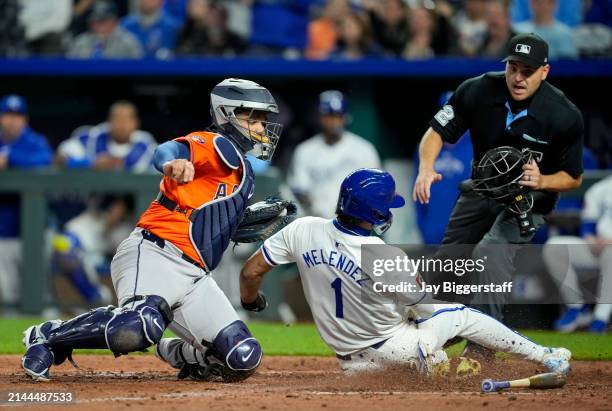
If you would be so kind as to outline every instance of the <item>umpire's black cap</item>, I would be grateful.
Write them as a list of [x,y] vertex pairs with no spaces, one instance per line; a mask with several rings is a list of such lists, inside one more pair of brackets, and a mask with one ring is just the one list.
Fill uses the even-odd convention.
[[518,34],[511,39],[508,46],[507,57],[502,61],[520,61],[532,67],[539,67],[548,64],[548,45],[545,40],[533,33],[527,34]]

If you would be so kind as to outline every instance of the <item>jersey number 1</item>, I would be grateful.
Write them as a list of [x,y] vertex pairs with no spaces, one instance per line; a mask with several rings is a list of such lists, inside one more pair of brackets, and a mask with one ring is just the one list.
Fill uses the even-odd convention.
[[335,293],[336,309],[336,317],[339,318],[344,318],[343,313],[342,289],[342,282],[340,278],[336,278],[331,284],[331,288],[333,288]]

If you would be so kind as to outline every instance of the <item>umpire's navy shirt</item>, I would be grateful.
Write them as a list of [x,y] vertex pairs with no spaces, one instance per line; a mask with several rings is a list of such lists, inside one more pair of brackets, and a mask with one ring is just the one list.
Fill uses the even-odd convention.
[[[525,102],[515,102],[511,99],[503,72],[491,72],[467,80],[460,85],[448,102],[434,117],[430,122],[430,126],[439,134],[445,142],[454,143],[469,129],[476,163],[490,149],[502,146],[512,146],[518,149],[527,148],[543,153],[542,161],[538,165],[542,174],[547,175],[563,170],[576,179],[583,173],[582,154],[584,128],[582,114],[574,104],[566,98],[562,92],[544,80],[534,95]],[[553,209],[558,194],[549,192],[533,206],[535,211],[546,213]]]

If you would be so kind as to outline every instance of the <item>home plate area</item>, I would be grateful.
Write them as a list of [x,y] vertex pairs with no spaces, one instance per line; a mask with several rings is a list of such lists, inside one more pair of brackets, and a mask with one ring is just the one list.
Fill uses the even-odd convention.
[[[80,368],[75,370],[68,362],[52,369],[52,382],[34,383],[22,373],[19,355],[0,355],[0,409],[12,407],[39,408],[46,410],[62,409],[91,411],[127,409],[134,410],[251,410],[308,410],[312,409],[357,410],[433,409],[438,410],[472,410],[476,408],[505,409],[555,409],[590,410],[609,409],[612,399],[612,361],[574,361],[567,385],[561,389],[543,390],[522,389],[486,394],[480,393],[480,383],[485,378],[509,380],[527,377],[545,371],[537,365],[514,359],[498,359],[492,364],[483,364],[481,375],[460,378],[454,376],[435,378],[422,377],[409,370],[397,369],[351,377],[343,376],[334,357],[304,357],[288,356],[266,357],[255,375],[244,382],[234,384],[197,382],[177,379],[175,371],[151,355],[135,355],[116,358],[106,355],[79,355],[74,356]],[[75,400],[69,404],[37,404],[33,402],[7,402],[10,392],[71,392]]]

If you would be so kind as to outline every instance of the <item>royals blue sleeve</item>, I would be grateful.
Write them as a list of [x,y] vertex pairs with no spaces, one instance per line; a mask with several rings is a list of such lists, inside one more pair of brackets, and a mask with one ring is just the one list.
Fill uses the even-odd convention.
[[87,158],[79,159],[71,157],[66,158],[66,167],[69,168],[90,168],[93,164],[91,160]]
[[596,235],[596,231],[597,223],[595,222],[589,221],[585,221],[587,222],[583,222],[580,229],[580,233],[582,237],[586,237],[588,235]]
[[33,167],[50,165],[52,158],[52,151],[44,137],[36,135],[33,135],[11,148],[8,157],[9,167],[33,168]]
[[190,152],[189,147],[185,144],[175,141],[169,141],[162,144],[157,147],[154,153],[153,162],[155,168],[159,171],[163,173],[163,165],[166,163],[175,159],[183,159],[190,160]]

